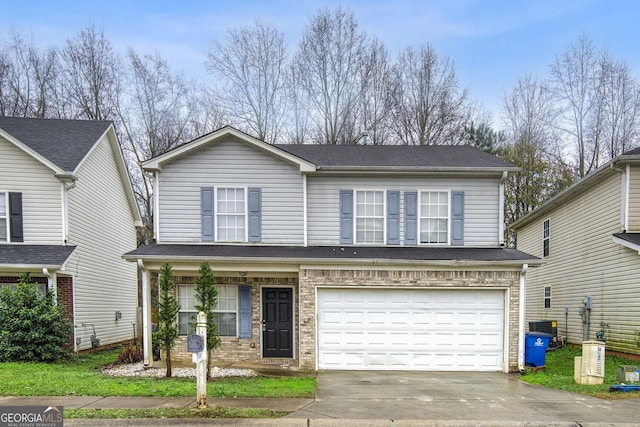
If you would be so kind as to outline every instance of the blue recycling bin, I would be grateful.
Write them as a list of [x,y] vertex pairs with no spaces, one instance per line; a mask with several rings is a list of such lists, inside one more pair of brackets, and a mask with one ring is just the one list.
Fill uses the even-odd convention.
[[538,367],[545,366],[546,351],[549,345],[552,336],[553,335],[541,332],[528,332],[525,337],[525,366]]

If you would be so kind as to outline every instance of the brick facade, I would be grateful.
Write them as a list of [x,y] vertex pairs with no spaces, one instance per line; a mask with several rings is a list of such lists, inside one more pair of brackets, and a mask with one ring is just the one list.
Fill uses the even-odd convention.
[[[265,362],[261,355],[261,288],[266,287],[288,287],[293,289],[294,326],[297,330],[298,320],[298,277],[216,277],[216,285],[251,285],[252,325],[252,338],[221,337],[221,344],[213,353],[212,364],[222,364],[234,362],[243,362],[256,363]],[[187,351],[186,336],[180,336],[172,352],[172,360],[191,362],[193,356]],[[299,335],[296,330],[294,334],[294,358],[280,361],[297,367],[296,351],[299,346]],[[178,276],[174,278],[176,284],[195,284],[197,276]]]
[[299,285],[300,291],[300,310],[299,335],[303,337],[299,350],[300,368],[308,370],[316,370],[316,288],[323,287],[378,286],[404,288],[492,288],[505,289],[509,303],[508,314],[509,321],[508,330],[508,372],[518,372],[518,355],[519,283],[520,273],[516,271],[432,270],[350,270],[306,269],[300,271]]
[[[252,298],[252,339],[240,339],[236,337],[221,337],[222,345],[213,352],[213,364],[222,364],[236,362],[262,363],[269,362],[261,357],[261,291],[263,287],[289,287],[293,288],[294,304],[294,358],[290,360],[279,360],[278,363],[286,363],[304,370],[316,370],[316,289],[320,287],[361,287],[436,288],[491,288],[504,290],[508,308],[507,318],[508,354],[507,371],[518,372],[518,354],[519,288],[520,272],[507,270],[503,271],[494,271],[447,269],[433,270],[402,270],[370,269],[362,270],[302,269],[299,277],[216,277],[216,284],[250,285]],[[191,353],[187,352],[185,336],[181,336],[173,350],[172,359],[191,363]],[[196,276],[174,276],[175,284],[195,284]],[[153,275],[152,282],[155,286],[157,275]]]

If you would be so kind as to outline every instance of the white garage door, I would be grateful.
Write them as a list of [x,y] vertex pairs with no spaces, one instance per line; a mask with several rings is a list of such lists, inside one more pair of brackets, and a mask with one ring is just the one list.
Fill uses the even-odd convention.
[[489,371],[503,370],[504,291],[491,290],[456,290],[378,289],[362,288],[340,289],[327,288],[318,290],[318,363],[320,369],[369,370],[402,370]]

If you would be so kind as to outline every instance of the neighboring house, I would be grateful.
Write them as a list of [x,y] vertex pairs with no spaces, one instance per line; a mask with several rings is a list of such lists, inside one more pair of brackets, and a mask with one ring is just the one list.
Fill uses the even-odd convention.
[[[303,369],[403,369],[415,370],[516,371],[524,367],[519,296],[527,266],[540,260],[521,251],[503,248],[503,181],[518,168],[482,151],[467,146],[386,146],[270,145],[227,126],[143,163],[144,170],[155,175],[155,244],[143,246],[124,255],[127,260],[137,263],[143,272],[143,315],[146,332],[151,327],[150,288],[156,284],[159,267],[167,261],[173,268],[181,310],[178,317],[182,337],[175,352],[191,361],[184,342],[194,315],[194,286],[201,261],[209,261],[216,276],[219,293],[216,315],[223,345],[213,353],[217,361],[245,361],[288,364]],[[145,364],[151,364],[149,357],[150,342],[145,340]]]
[[527,274],[526,303],[526,317],[528,321],[557,320],[558,334],[572,344],[579,344],[584,340],[605,339],[607,349],[640,355],[640,148],[619,156],[582,179],[515,223],[513,227],[517,232],[517,248],[544,259],[544,264]]
[[0,117],[0,252],[0,285],[12,287],[23,273],[30,273],[32,279],[56,293],[74,324],[74,351],[91,348],[94,329],[101,346],[132,339],[137,316],[137,267],[122,260],[121,255],[136,244],[136,226],[142,223],[112,122]]

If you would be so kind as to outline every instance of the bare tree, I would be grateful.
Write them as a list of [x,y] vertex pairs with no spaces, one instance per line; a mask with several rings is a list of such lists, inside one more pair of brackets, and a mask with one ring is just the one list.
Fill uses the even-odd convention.
[[[518,81],[510,93],[505,93],[503,101],[503,118],[507,132],[509,143],[498,152],[504,159],[520,167],[522,171],[507,180],[505,194],[505,221],[507,226],[525,214],[539,206],[552,196],[572,183],[572,170],[563,162],[558,154],[556,143],[557,138],[553,122],[555,113],[553,95],[539,80],[528,75]],[[515,243],[515,236],[508,230],[506,240],[510,245]]]
[[70,109],[80,117],[95,120],[113,119],[116,114],[117,97],[120,93],[120,61],[105,35],[92,26],[81,30],[75,39],[68,39],[65,47],[61,53],[63,65],[65,91],[70,103]]
[[143,161],[161,154],[194,136],[190,129],[192,115],[189,87],[182,76],[171,71],[166,61],[157,54],[140,56],[130,49],[128,55],[130,70],[128,86],[129,91],[118,106],[120,140],[129,160],[134,187],[138,202],[142,208],[148,234],[141,237],[148,239],[152,233],[152,219],[153,215],[152,196],[153,186],[150,178],[141,171],[139,164]]
[[389,144],[392,140],[392,131],[394,84],[392,69],[386,48],[378,39],[372,39],[365,51],[363,58],[364,63],[361,72],[360,82],[362,87],[360,101],[360,107],[356,117],[359,122],[359,128],[366,132],[367,143],[371,143],[375,145]]
[[467,90],[460,90],[452,61],[445,57],[440,57],[428,43],[417,51],[411,48],[405,49],[399,56],[394,68],[396,81],[394,106],[395,112],[395,131],[401,143],[411,145],[449,144],[457,142],[463,132],[464,126],[469,114]]
[[364,129],[356,129],[356,110],[360,102],[362,87],[360,80],[365,50],[366,34],[358,30],[358,25],[353,13],[339,7],[333,11],[326,9],[313,16],[307,26],[294,61],[298,83],[309,101],[310,116],[316,128],[312,138],[319,142],[329,144],[351,144]]
[[207,55],[206,68],[218,78],[218,84],[222,86],[220,101],[226,107],[228,115],[237,121],[238,125],[262,140],[274,143],[279,140],[284,123],[285,107],[286,50],[284,44],[284,35],[273,27],[261,21],[256,21],[253,28],[245,27],[228,30],[226,43],[215,42]]
[[598,108],[597,90],[598,54],[594,44],[584,35],[579,38],[577,42],[560,55],[556,57],[550,68],[551,87],[555,97],[560,102],[562,122],[559,127],[569,136],[576,148],[577,158],[577,169],[579,176],[583,176],[597,166],[597,160],[599,152],[599,128],[588,129],[589,122],[591,117],[591,124],[600,124],[598,120],[592,120],[599,115],[593,111]]
[[622,61],[615,61],[604,53],[599,62],[599,72],[598,99],[601,106],[598,110],[601,125],[597,128],[601,129],[602,137],[601,147],[606,160],[611,159],[637,145],[638,141],[640,122],[640,85],[632,78],[628,65]]
[[57,53],[55,49],[47,49],[41,52],[32,40],[26,40],[20,33],[14,32],[11,35],[11,40],[4,48],[0,49],[0,115],[24,117],[56,117],[57,93],[57,87],[58,68]]

